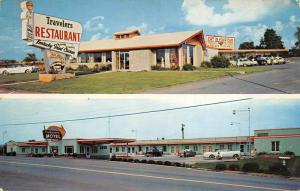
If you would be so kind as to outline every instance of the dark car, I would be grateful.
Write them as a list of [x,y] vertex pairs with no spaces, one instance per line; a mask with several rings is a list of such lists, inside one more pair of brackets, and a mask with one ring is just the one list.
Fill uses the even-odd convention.
[[195,157],[196,156],[196,152],[192,151],[186,151],[178,153],[178,156],[181,157]]
[[151,150],[153,151],[147,152],[146,151],[145,156],[148,157],[161,157],[163,154],[163,152],[158,150],[159,149],[154,148],[154,149]]

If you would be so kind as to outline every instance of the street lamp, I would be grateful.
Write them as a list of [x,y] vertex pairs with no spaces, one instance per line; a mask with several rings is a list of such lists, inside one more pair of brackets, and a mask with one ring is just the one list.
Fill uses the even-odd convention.
[[248,155],[250,158],[251,148],[250,139],[251,131],[251,127],[250,129],[251,125],[250,115],[251,111],[249,106],[247,109],[243,110],[233,110],[233,115],[236,115],[238,111],[239,112],[248,112],[248,136],[249,134],[248,139]]
[[4,157],[4,153],[5,145],[4,147],[5,142],[4,137],[6,133],[7,135],[7,131],[5,131],[7,130],[3,131],[2,136],[3,140],[2,138],[3,143],[2,144],[3,148],[1,149],[3,150],[2,153]]

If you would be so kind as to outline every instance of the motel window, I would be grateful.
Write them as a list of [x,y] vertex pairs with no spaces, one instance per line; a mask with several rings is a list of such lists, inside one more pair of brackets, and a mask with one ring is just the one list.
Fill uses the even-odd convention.
[[80,54],[81,62],[82,63],[88,63],[88,54],[86,53],[82,53]]
[[35,148],[35,153],[38,153],[38,148]]
[[212,152],[213,149],[211,145],[209,145],[208,148],[208,152]]
[[257,136],[259,137],[268,136],[270,134],[266,133],[258,133]]
[[156,63],[158,66],[165,67],[165,49],[157,49],[156,52]]
[[128,147],[127,152],[128,153],[130,153],[131,150],[130,147]]
[[198,149],[198,145],[194,145],[194,151],[197,151]]
[[94,58],[94,62],[102,62],[102,53],[95,53],[93,54]]
[[220,150],[224,150],[225,146],[224,148],[224,145],[220,145]]
[[185,149],[189,149],[189,146],[187,145],[186,144]]
[[110,153],[112,153],[112,147],[110,147]]
[[42,149],[42,152],[46,152],[46,148],[44,146]]
[[64,149],[64,153],[71,154],[69,153],[73,153],[74,148],[72,147],[74,146],[65,146]]
[[24,153],[25,152],[25,148],[22,148],[22,152]]
[[119,152],[119,147],[116,147],[116,152]]
[[142,147],[140,145],[138,148],[139,152],[143,151],[142,150]]
[[149,150],[149,147],[146,147],[146,152],[150,151]]
[[106,62],[112,62],[112,52],[106,52]]
[[107,146],[100,146],[100,150],[107,150]]
[[228,151],[232,151],[232,144],[229,144],[228,147]]
[[272,151],[277,152],[279,151],[279,147],[280,143],[279,141],[272,141]]
[[98,152],[98,148],[96,146],[92,146],[92,153],[97,153]]
[[206,145],[202,145],[202,153],[206,152]]
[[132,153],[136,152],[135,151],[135,148],[133,146],[132,148]]
[[174,153],[174,146],[171,146],[171,153]]
[[240,152],[244,152],[244,145],[240,145]]
[[84,146],[81,145],[80,148],[80,153],[84,153]]
[[163,152],[167,152],[167,146],[165,144],[163,147]]
[[123,145],[122,150],[122,152],[125,152],[125,147]]

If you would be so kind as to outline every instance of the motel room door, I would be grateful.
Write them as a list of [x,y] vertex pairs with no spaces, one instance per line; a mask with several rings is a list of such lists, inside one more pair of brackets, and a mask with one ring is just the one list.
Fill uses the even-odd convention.
[[117,69],[120,70],[128,70],[130,69],[129,64],[129,52],[127,51],[120,51],[118,52],[117,53],[117,64],[118,62]]

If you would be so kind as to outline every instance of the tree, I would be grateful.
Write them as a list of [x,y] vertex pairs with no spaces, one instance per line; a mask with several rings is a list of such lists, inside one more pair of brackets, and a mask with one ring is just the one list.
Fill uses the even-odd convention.
[[37,59],[35,53],[27,53],[27,55],[24,59],[23,61],[28,62],[37,61]]
[[295,48],[299,50],[300,48],[300,27],[299,25],[296,29],[296,31],[294,35],[297,41],[295,43]]
[[240,44],[239,48],[240,50],[255,49],[254,42],[250,41],[252,42],[244,42]]
[[275,30],[271,28],[272,29],[266,29],[266,30],[263,37],[261,39],[260,43],[259,48],[264,49],[283,49],[284,47],[284,45],[282,39],[281,41],[282,37],[278,35],[277,34]]

